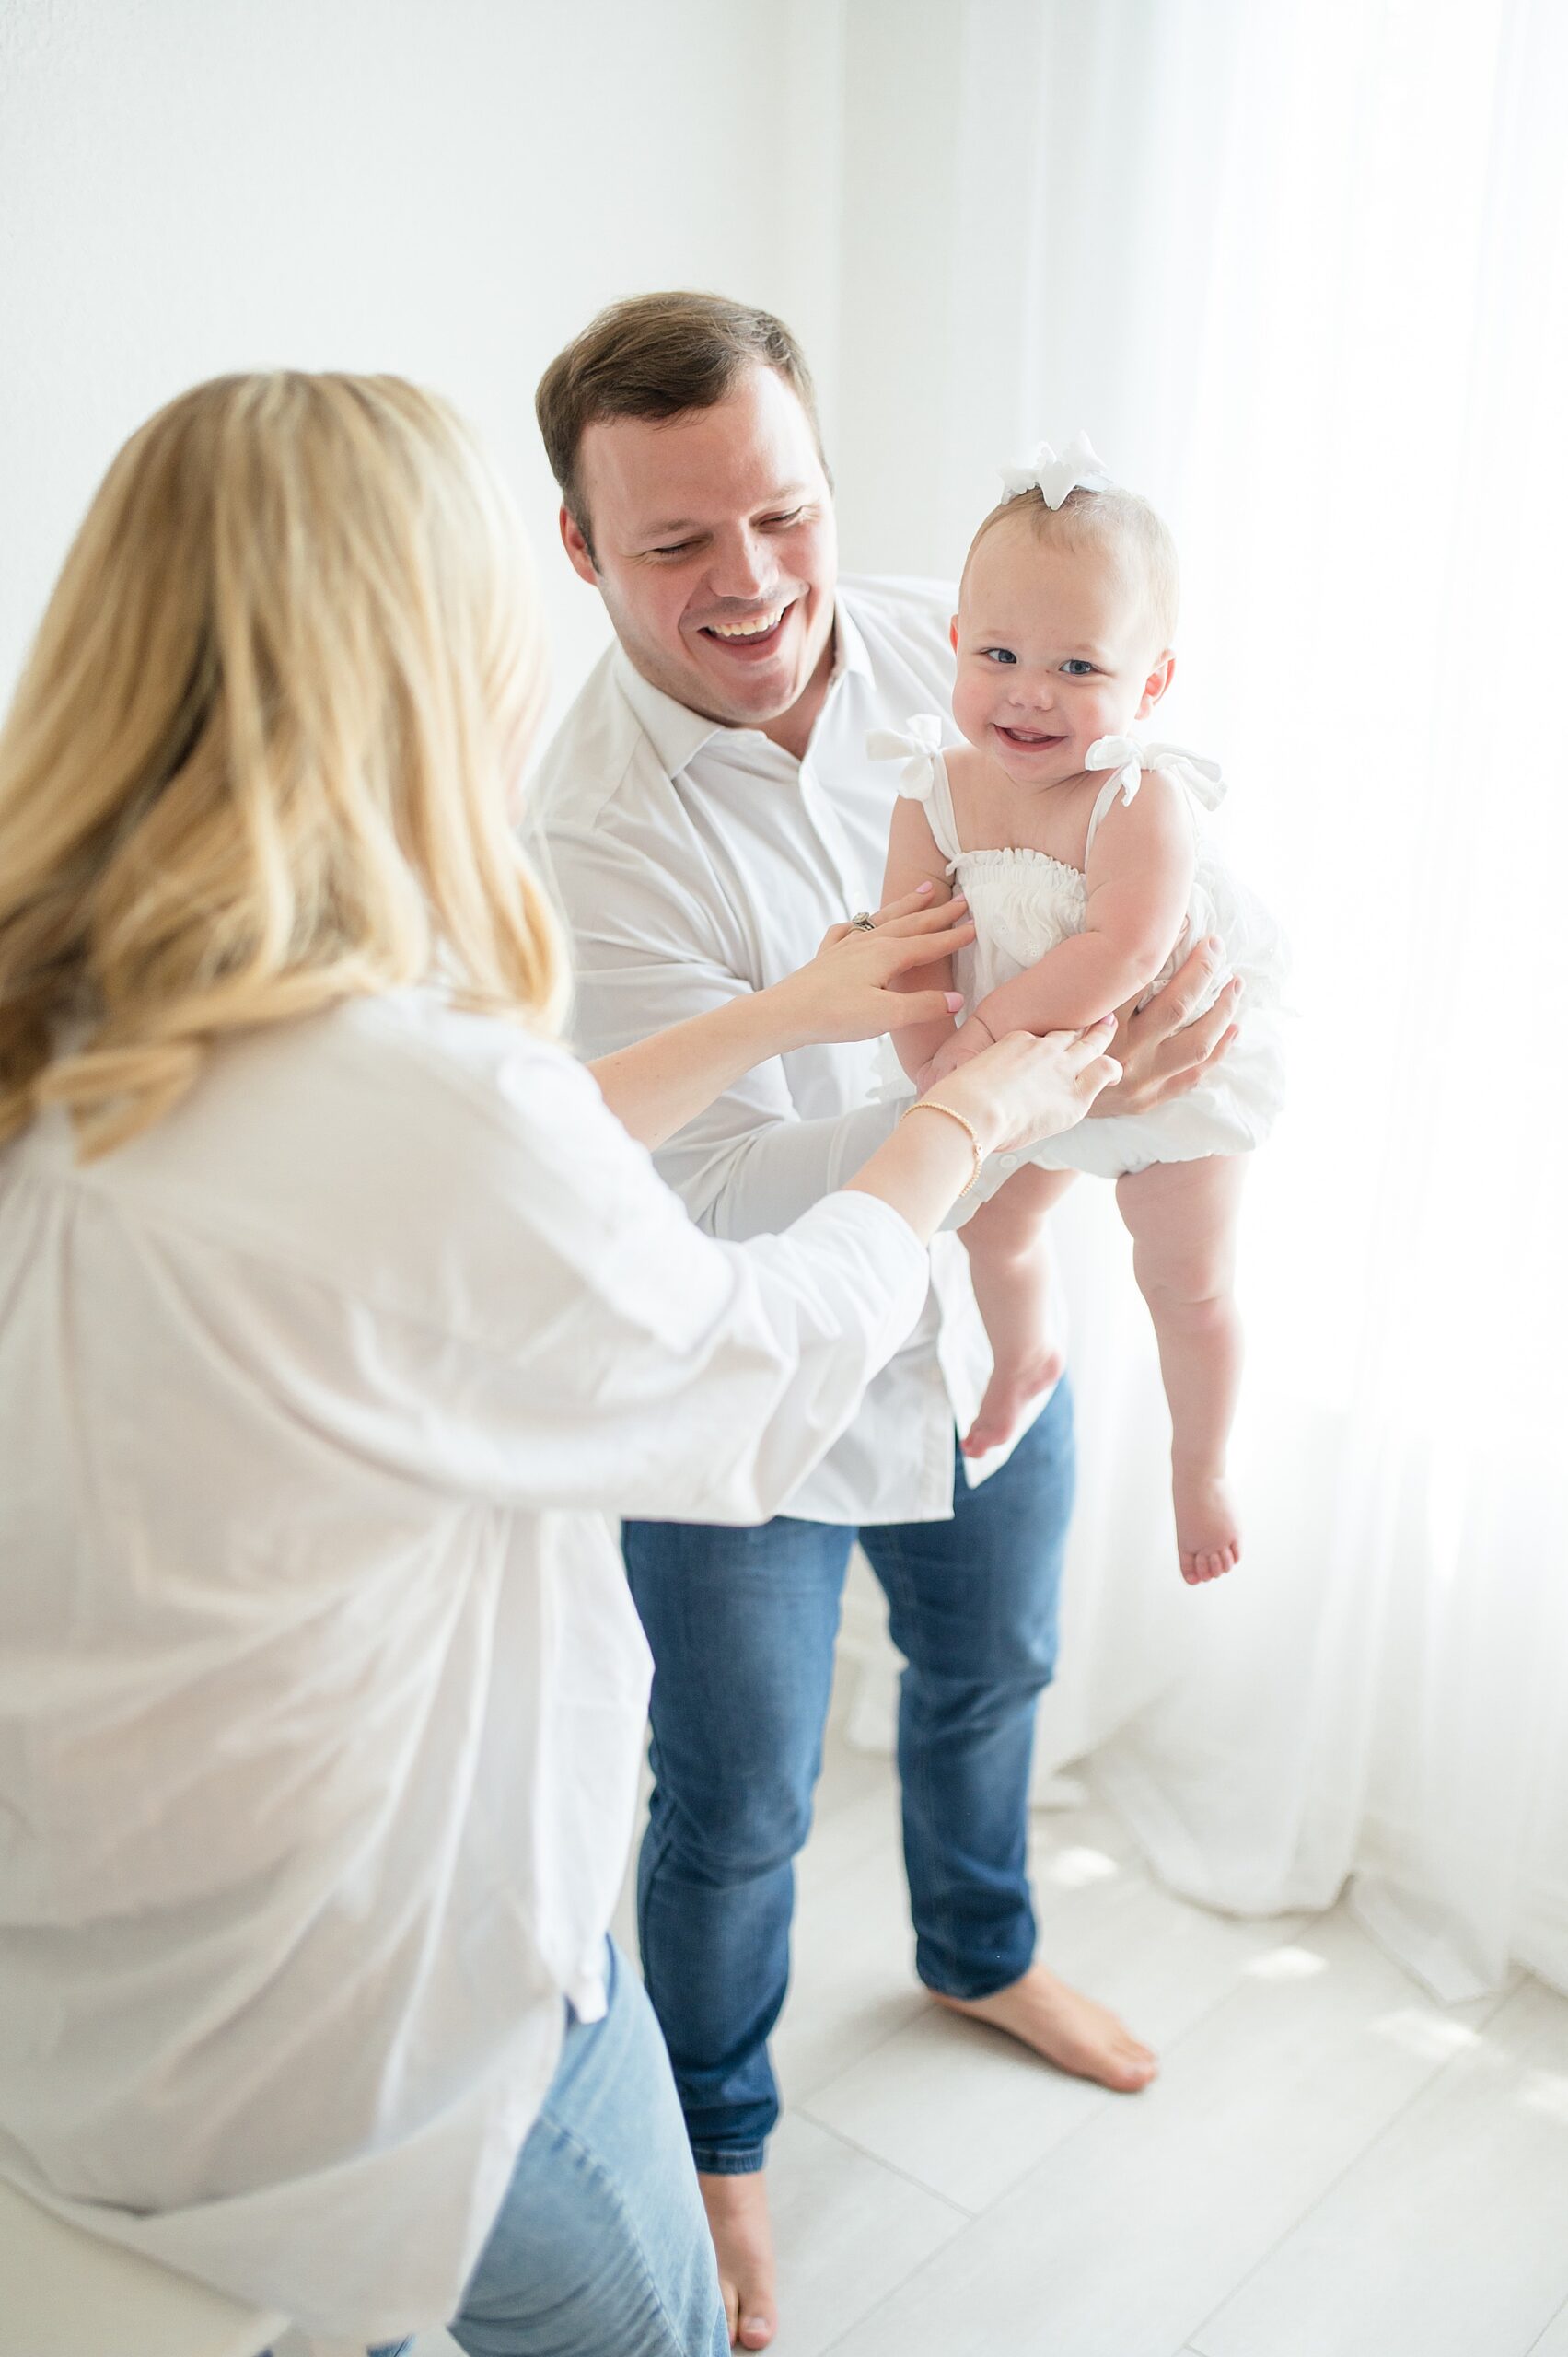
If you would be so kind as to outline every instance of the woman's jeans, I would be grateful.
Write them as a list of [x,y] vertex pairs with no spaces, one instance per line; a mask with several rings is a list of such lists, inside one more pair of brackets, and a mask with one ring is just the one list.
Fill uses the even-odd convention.
[[652,1763],[656,1781],[639,1869],[639,1931],[646,1984],[668,2044],[696,2164],[704,2173],[740,2174],[760,2168],[779,2106],[766,2044],[787,1990],[795,1858],[809,1830],[847,1558],[857,1535],[888,1598],[891,1636],[904,1656],[898,1736],[905,1857],[921,1980],[946,1995],[982,1997],[1018,1980],[1032,1960],[1035,1929],[1026,1864],[1028,1784],[1036,1701],[1054,1667],[1059,1578],[1073,1489],[1072,1410],[1065,1380],[1005,1464],[974,1490],[958,1469],[952,1519],[860,1529],[782,1516],[756,1529],[627,1522],[621,1535],[632,1590],[654,1654]]
[[[610,1944],[608,2014],[591,2026],[572,2021],[547,2101],[525,2141],[505,2200],[449,2332],[469,2357],[728,2357],[729,2348],[714,2256],[662,2039],[636,1976]],[[412,2346],[406,2340],[373,2355],[389,2357]]]

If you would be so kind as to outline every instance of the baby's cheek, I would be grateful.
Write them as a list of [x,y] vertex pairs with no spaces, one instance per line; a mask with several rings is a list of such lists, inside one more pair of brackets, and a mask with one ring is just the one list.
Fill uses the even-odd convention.
[[991,698],[986,691],[986,684],[961,674],[955,684],[953,705],[955,722],[960,732],[970,744],[981,746],[990,712]]

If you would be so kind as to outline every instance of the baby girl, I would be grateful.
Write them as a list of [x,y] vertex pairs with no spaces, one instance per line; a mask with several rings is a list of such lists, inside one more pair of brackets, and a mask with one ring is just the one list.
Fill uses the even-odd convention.
[[1272,1016],[1285,963],[1282,938],[1268,913],[1222,866],[1202,819],[1225,792],[1216,768],[1167,746],[1144,746],[1128,732],[1152,712],[1171,683],[1178,581],[1175,550],[1165,526],[1143,499],[1111,483],[1081,435],[1059,460],[1046,445],[1026,469],[1006,471],[1005,500],[981,522],[967,558],[952,633],[957,660],[953,718],[966,743],[944,755],[939,720],[920,714],[906,737],[878,733],[871,751],[906,760],[890,839],[884,900],[899,899],[924,879],[967,897],[978,937],[949,979],[965,998],[965,1017],[912,1026],[893,1035],[902,1065],[923,1091],[1006,1031],[1077,1029],[1149,995],[1200,935],[1218,935],[1243,990],[1238,1035],[1223,1063],[1192,1092],[1150,1112],[1093,1120],[1031,1150],[962,1228],[995,1366],[965,1451],[977,1456],[1008,1437],[1028,1401],[1061,1373],[1050,1335],[1044,1217],[1078,1169],[1114,1178],[1140,1286],[1152,1315],[1172,1423],[1175,1518],[1182,1575],[1191,1584],[1214,1578],[1238,1562],[1241,1543],[1224,1471],[1241,1358],[1232,1274],[1243,1155],[1266,1135],[1282,1097],[1282,1066]]

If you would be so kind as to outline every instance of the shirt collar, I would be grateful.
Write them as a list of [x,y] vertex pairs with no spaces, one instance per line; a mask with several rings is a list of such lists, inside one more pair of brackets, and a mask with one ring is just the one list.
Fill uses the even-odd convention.
[[[726,725],[695,712],[648,681],[635,668],[622,646],[616,647],[615,671],[621,689],[666,773],[673,777],[684,770],[714,735],[758,732],[727,730]],[[835,658],[828,691],[830,697],[841,679],[851,675],[869,681],[872,678],[871,660],[863,636],[850,615],[841,593],[835,603],[834,638]]]
[[633,666],[623,646],[616,647],[615,668],[620,687],[666,774],[673,777],[681,772],[713,737],[720,732],[724,725],[688,708],[647,680]]
[[864,637],[854,621],[841,590],[835,602],[835,661],[829,692],[842,677],[855,676],[869,682],[873,678],[871,660]]

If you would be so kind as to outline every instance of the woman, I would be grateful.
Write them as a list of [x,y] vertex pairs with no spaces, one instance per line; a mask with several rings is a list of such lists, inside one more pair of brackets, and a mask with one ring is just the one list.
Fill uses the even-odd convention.
[[1105,1037],[1003,1042],[786,1234],[724,1247],[692,1230],[645,1153],[753,1062],[810,1039],[865,1036],[934,1010],[891,982],[971,936],[912,902],[834,935],[801,975],[585,1072],[556,1043],[563,984],[551,921],[512,842],[507,802],[543,699],[540,636],[508,504],[484,459],[442,404],[394,379],[271,375],[209,383],[164,409],[120,453],[68,558],[0,746],[0,1399],[8,1471],[0,1510],[0,2171],[65,2216],[319,2331],[383,2341],[447,2317],[471,2351],[691,2352],[726,2345],[716,2284],[674,2097],[645,2001],[606,1941],[630,1830],[648,1667],[604,1516],[767,1517],[843,1427],[922,1306],[927,1238],[991,1151],[1068,1126],[1115,1073]]

